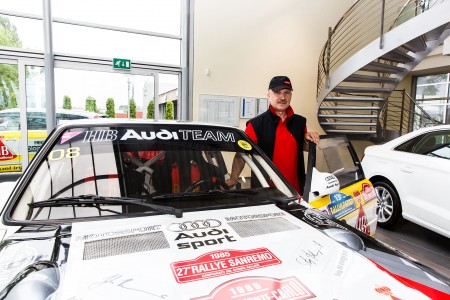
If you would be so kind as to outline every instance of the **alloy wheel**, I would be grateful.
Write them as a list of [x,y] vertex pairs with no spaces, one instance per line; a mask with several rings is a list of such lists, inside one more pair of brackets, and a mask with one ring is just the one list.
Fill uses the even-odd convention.
[[378,222],[383,223],[384,223],[390,220],[393,214],[394,206],[393,199],[391,194],[388,190],[381,186],[378,186],[374,188],[377,195],[377,210]]

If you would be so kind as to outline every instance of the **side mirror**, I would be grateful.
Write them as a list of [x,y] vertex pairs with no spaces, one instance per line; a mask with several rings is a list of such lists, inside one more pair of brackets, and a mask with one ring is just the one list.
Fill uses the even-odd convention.
[[326,172],[322,172],[318,171],[314,166],[313,169],[311,182],[311,186],[309,198],[309,201],[331,194],[340,190],[340,185],[338,180],[335,175]]

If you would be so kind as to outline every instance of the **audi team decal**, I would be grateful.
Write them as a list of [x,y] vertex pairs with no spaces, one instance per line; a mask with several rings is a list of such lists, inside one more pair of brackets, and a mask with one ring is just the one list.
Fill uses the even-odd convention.
[[[128,141],[155,140],[153,139],[162,140],[172,140],[195,141],[207,141],[230,142],[235,142],[236,140],[233,132],[205,130],[182,130],[170,131],[166,129],[161,129],[157,131],[132,129],[121,130],[109,129],[100,129],[94,130],[85,131],[81,138],[81,143],[105,142],[116,141],[114,140]],[[61,139],[61,144],[73,138],[82,132],[75,133],[73,132],[66,132]]]

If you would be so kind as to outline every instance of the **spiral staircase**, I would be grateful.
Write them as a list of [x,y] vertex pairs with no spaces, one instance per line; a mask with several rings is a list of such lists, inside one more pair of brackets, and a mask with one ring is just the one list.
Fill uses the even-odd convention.
[[[380,140],[387,126],[386,122],[381,121],[383,109],[387,107],[388,99],[402,80],[426,57],[450,35],[450,0],[432,1],[385,1],[359,0],[354,4],[333,29],[330,28],[328,40],[322,51],[319,61],[317,92],[317,116],[322,129],[329,134],[346,134],[352,139],[370,139]],[[423,111],[425,118],[429,116]]]

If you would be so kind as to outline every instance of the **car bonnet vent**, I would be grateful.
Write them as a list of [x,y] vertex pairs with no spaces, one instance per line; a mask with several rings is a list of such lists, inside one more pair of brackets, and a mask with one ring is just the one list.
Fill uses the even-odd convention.
[[290,222],[283,218],[279,217],[280,218],[273,218],[256,220],[244,221],[240,221],[236,222],[228,223],[240,237],[248,237],[279,232],[301,229],[299,227]]
[[85,243],[83,258],[85,260],[95,259],[104,257],[148,251],[169,248],[169,244],[162,231],[150,233],[126,236],[100,240]]

